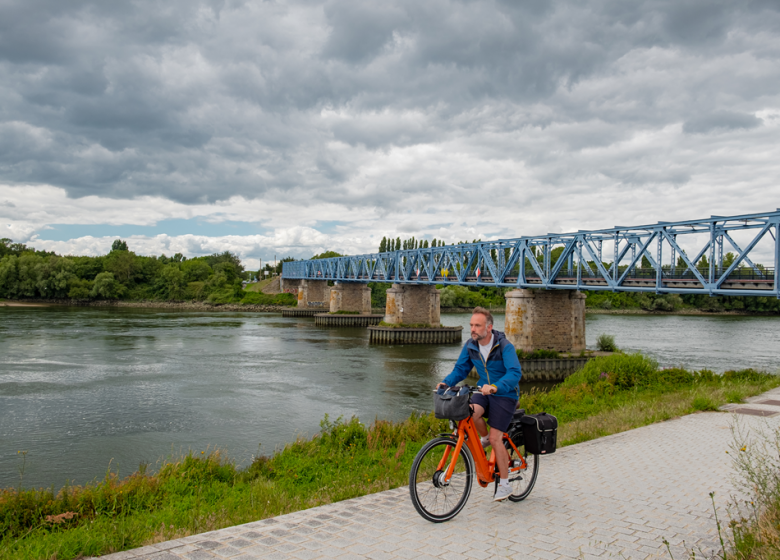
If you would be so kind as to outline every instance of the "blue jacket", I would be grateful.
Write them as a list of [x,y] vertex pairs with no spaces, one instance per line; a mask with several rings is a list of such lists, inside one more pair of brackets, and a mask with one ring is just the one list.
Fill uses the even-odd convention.
[[447,386],[453,386],[467,377],[473,366],[479,374],[479,385],[494,385],[497,389],[496,396],[507,397],[515,399],[519,398],[518,384],[521,377],[521,369],[515,348],[506,338],[503,332],[493,330],[493,345],[486,361],[483,360],[479,350],[479,344],[472,339],[468,340],[464,346],[453,370],[443,381]]

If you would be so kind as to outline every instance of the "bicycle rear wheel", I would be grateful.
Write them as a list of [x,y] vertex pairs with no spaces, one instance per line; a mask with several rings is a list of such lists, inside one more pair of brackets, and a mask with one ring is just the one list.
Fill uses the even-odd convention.
[[526,468],[513,468],[512,466],[515,461],[520,462],[517,454],[512,446],[506,441],[505,446],[509,454],[510,462],[509,482],[512,487],[512,493],[509,497],[510,500],[516,502],[524,500],[531,492],[535,484],[538,473],[539,465],[539,455],[527,453],[524,446],[518,446],[518,451],[522,454],[526,464]]
[[[449,481],[444,480],[447,469],[452,461],[452,457],[457,442],[451,438],[441,437],[432,440],[425,444],[415,458],[410,472],[409,483],[411,500],[418,513],[424,518],[432,522],[442,522],[450,520],[458,514],[464,506],[470,494],[473,481],[473,459],[467,447],[463,446],[457,459],[453,473]],[[446,453],[447,457],[441,470],[439,466]]]

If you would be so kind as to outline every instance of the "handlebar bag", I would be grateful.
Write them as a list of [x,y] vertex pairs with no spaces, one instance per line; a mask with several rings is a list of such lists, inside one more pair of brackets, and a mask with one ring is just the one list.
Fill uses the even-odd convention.
[[470,394],[468,388],[464,387],[454,387],[446,389],[438,389],[434,394],[434,409],[435,417],[439,419],[447,419],[455,421],[460,421],[470,416],[471,412],[469,406]]
[[542,413],[523,416],[520,420],[523,428],[523,436],[526,452],[533,454],[550,454],[556,452],[557,442],[557,434],[558,422],[555,416],[542,412]]

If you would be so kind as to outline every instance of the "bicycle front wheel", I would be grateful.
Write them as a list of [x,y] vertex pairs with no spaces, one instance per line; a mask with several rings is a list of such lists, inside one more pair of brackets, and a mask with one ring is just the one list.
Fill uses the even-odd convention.
[[514,463],[520,463],[520,459],[512,446],[505,442],[510,459],[510,464],[509,481],[512,488],[512,493],[509,497],[510,500],[516,502],[524,500],[531,492],[535,484],[538,473],[539,465],[539,455],[526,452],[524,446],[518,447],[518,451],[522,454],[526,464],[526,468],[515,467]]
[[442,522],[450,520],[460,512],[469,497],[472,485],[474,468],[473,459],[467,447],[463,446],[457,458],[452,477],[445,481],[446,472],[452,461],[457,441],[450,438],[442,437],[429,441],[418,453],[414,460],[409,479],[409,486],[412,503],[419,514],[424,518],[432,522]]

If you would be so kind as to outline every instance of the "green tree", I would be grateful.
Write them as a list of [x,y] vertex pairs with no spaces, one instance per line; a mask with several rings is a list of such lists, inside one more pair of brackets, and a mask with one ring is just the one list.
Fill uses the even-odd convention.
[[[158,281],[158,292],[165,300],[181,300],[185,298],[187,283],[185,279],[185,275],[176,263],[171,263],[161,269]],[[232,269],[232,264],[224,263],[224,266],[230,266]]]
[[87,300],[91,297],[92,283],[88,280],[76,278],[72,283],[68,295],[69,298],[77,300]]
[[386,252],[387,248],[387,240],[385,236],[384,235],[380,243],[378,253],[382,253]]
[[19,257],[17,262],[18,280],[17,297],[35,297],[39,295],[38,290],[38,284],[39,270],[43,262],[43,258],[31,252],[26,252]]
[[121,295],[122,289],[121,283],[117,282],[113,274],[109,272],[102,272],[96,276],[90,295],[92,298],[107,299],[116,299]]
[[111,273],[116,280],[126,285],[130,284],[134,281],[136,274],[140,271],[141,265],[140,261],[137,261],[134,253],[124,250],[117,250],[110,253],[106,256],[104,264],[104,270]]
[[239,256],[229,251],[226,251],[222,253],[217,253],[204,257],[207,264],[214,270],[216,264],[224,262],[229,262],[233,264],[238,274],[243,276],[244,268]]
[[190,259],[182,263],[181,270],[184,274],[186,282],[205,281],[213,272],[211,267],[201,258],[197,258],[193,259]]
[[311,257],[313,259],[322,259],[338,257],[345,256],[335,251],[326,251],[322,253]]
[[732,252],[729,252],[724,255],[723,260],[723,269],[724,271],[733,264],[733,263],[736,259],[736,255]]
[[112,246],[111,251],[129,251],[127,243],[125,241],[120,239],[116,239],[113,243]]
[[75,265],[70,259],[58,256],[50,256],[38,265],[38,276],[37,287],[41,295],[46,298],[63,298],[67,297],[71,287],[78,278],[74,273]]
[[6,297],[15,298],[18,294],[18,275],[17,266],[18,256],[11,254],[7,254],[0,259],[0,297]]

